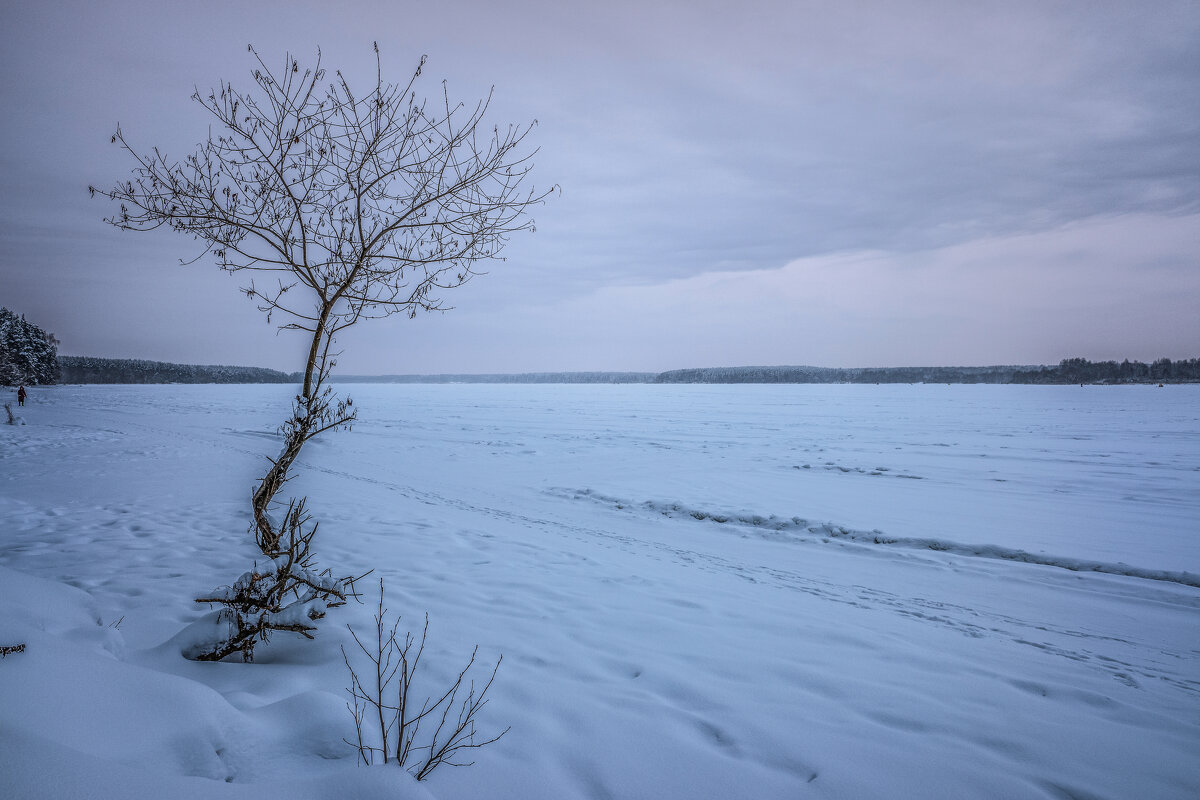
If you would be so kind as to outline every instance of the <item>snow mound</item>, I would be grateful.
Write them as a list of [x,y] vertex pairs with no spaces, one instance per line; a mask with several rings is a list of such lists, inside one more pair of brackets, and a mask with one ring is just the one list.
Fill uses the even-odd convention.
[[[325,798],[333,796],[418,799],[432,797],[401,770],[373,770],[356,767],[353,750],[340,739],[349,732],[349,718],[343,698],[327,692],[301,692],[262,708],[240,711],[217,691],[193,678],[125,661],[124,638],[112,622],[99,618],[95,601],[81,589],[0,567],[0,644],[26,644],[25,651],[0,659],[0,785],[8,798],[128,797],[133,798]],[[186,672],[189,665],[178,659],[177,668]]]

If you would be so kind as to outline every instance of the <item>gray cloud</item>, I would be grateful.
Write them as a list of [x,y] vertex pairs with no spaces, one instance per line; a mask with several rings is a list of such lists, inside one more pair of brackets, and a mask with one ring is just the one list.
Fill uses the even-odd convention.
[[[321,45],[326,63],[359,77],[373,74],[370,40],[380,40],[386,68],[398,79],[428,52],[427,92],[446,76],[452,94],[471,99],[495,84],[498,119],[538,119],[538,178],[563,190],[538,213],[539,232],[511,243],[509,261],[463,291],[454,315],[568,305],[606,286],[650,287],[709,273],[779,269],[796,260],[846,252],[921,253],[994,237],[1031,235],[1113,215],[1191,215],[1200,209],[1200,11],[1193,2],[923,3],[679,3],[582,5],[557,3],[401,5],[215,4],[187,8],[155,3],[24,4],[6,20],[0,64],[13,79],[0,88],[7,119],[0,134],[0,164],[6,188],[0,202],[0,300],[55,329],[69,352],[288,365],[292,346],[268,333],[234,294],[230,279],[210,267],[170,268],[196,252],[194,243],[168,237],[123,236],[98,222],[110,209],[85,197],[87,183],[110,184],[130,169],[107,138],[119,120],[135,141],[183,153],[204,135],[207,123],[187,99],[192,87],[244,81],[250,67],[244,44],[251,41],[269,58],[286,50],[306,59]],[[539,368],[518,358],[519,341],[491,353],[467,337],[471,323],[427,322],[470,356],[479,369]],[[358,341],[360,370],[407,371],[403,354],[367,334]],[[117,321],[176,302],[182,286],[197,314],[133,326]],[[804,360],[750,340],[750,361]],[[610,327],[643,325],[622,315],[649,312],[611,307]],[[1171,276],[1196,271],[1195,254],[1180,252]],[[599,323],[595,332],[575,331],[563,341],[605,335]],[[543,358],[570,367],[568,352]]]

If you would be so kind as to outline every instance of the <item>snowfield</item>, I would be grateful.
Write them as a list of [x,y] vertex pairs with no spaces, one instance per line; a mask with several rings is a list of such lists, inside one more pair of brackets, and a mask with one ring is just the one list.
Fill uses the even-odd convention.
[[[208,611],[190,599],[236,579],[257,555],[248,531],[250,488],[278,447],[292,386],[70,386],[33,389],[20,426],[0,425],[0,643],[28,646],[0,661],[0,794],[13,798],[688,798],[1191,798],[1200,797],[1200,386],[1136,387],[934,386],[474,385],[347,385],[362,417],[353,429],[308,444],[289,492],[310,497],[319,563],[345,575],[373,570],[367,601],[332,610],[315,642],[277,634],[252,663],[192,663],[180,657],[179,631]],[[417,691],[439,694],[478,645],[485,666],[504,654],[480,733],[512,730],[463,769],[444,767],[420,784],[395,767],[357,767],[341,649],[372,622],[371,581],[387,582],[387,606],[418,632],[428,612],[431,632]]]

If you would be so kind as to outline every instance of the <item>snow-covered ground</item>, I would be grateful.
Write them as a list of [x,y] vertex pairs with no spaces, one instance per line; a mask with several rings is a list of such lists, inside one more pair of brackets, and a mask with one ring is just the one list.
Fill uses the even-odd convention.
[[256,554],[247,530],[250,486],[279,446],[274,432],[294,390],[281,386],[70,386],[33,390],[21,427],[0,424],[0,644],[27,643],[26,651],[0,660],[0,793],[6,797],[771,798],[1195,798],[1200,790],[1200,387],[359,385],[348,387],[362,415],[354,429],[309,444],[290,492],[306,495],[319,522],[317,557],[341,575],[374,569],[388,584],[388,606],[416,629],[430,615],[424,693],[440,691],[478,644],[485,663],[505,655],[481,729],[513,729],[465,769],[442,768],[419,785],[393,767],[356,767],[340,645],[353,644],[344,625],[370,626],[371,604],[334,609],[314,643],[277,635],[252,665],[188,663],[171,638],[207,610],[189,599],[237,577]]

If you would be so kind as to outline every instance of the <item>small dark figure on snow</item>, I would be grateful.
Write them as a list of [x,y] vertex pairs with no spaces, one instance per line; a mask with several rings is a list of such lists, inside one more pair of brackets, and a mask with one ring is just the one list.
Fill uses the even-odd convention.
[[18,404],[19,407],[24,405],[27,395],[26,388],[22,385],[19,386],[17,394]]

